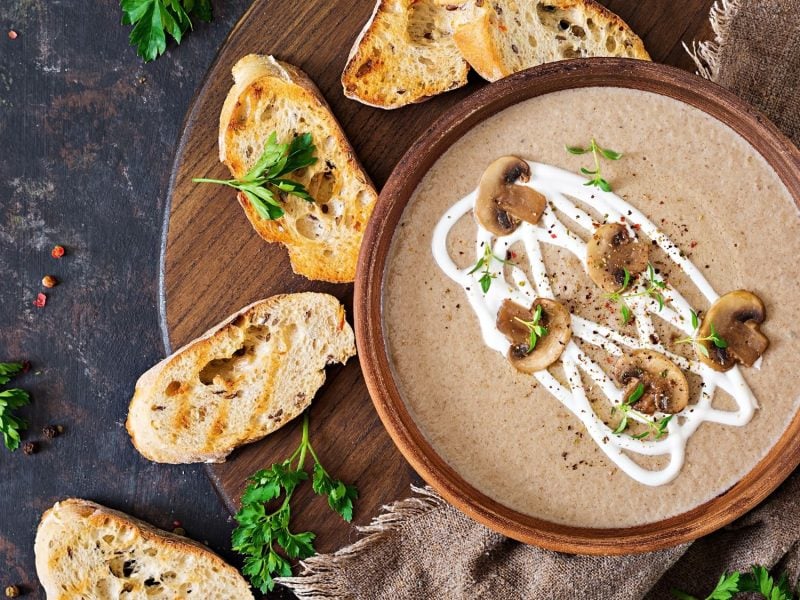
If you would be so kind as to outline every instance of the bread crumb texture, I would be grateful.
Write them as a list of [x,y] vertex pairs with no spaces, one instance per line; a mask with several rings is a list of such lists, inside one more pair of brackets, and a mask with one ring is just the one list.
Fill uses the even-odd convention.
[[37,573],[49,600],[172,599],[229,599],[244,600],[253,598],[248,585],[237,571],[204,546],[190,540],[156,529],[145,523],[86,500],[68,499],[55,505],[43,515],[36,535],[35,548]]
[[346,321],[344,308],[336,298],[327,294],[310,292],[275,296],[251,305],[155,366],[140,378],[130,408],[127,426],[136,448],[146,457],[159,462],[220,462],[237,446],[260,439],[299,415],[310,403],[325,379],[325,365],[345,362],[355,354],[354,333]]
[[469,67],[460,54],[452,38],[453,30],[465,15],[468,7],[463,3],[445,3],[438,0],[379,0],[371,18],[356,41],[342,75],[342,84],[346,96],[380,108],[395,108],[427,99],[431,96],[466,85]]
[[238,199],[253,227],[266,241],[283,243],[287,247],[294,271],[311,279],[339,282],[353,281],[362,237],[377,198],[377,193],[357,159],[355,153],[321,94],[312,81],[296,67],[276,60],[272,56],[247,55],[233,67],[234,84],[224,104],[220,121],[220,158],[229,168],[234,177],[242,177],[260,157],[270,135],[275,131],[279,143],[284,143],[303,133],[311,133],[318,160],[315,164],[286,176],[305,185],[315,202],[309,202],[295,196],[282,194],[281,200],[285,215],[277,220],[265,219],[258,214],[244,194],[239,192]]

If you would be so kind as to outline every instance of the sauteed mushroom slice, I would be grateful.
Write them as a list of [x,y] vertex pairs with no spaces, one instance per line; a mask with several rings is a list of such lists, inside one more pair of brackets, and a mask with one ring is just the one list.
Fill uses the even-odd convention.
[[[529,374],[545,369],[558,360],[571,338],[571,319],[569,311],[558,301],[544,298],[537,298],[529,309],[510,300],[505,300],[499,310],[496,323],[498,329],[511,343],[507,356],[512,365],[519,371]],[[536,336],[532,338],[532,329]]]
[[[703,319],[697,334],[697,345],[702,344],[708,352],[708,357],[702,352],[698,352],[699,359],[717,371],[728,371],[738,362],[748,367],[753,365],[769,346],[769,340],[759,329],[759,325],[766,319],[766,310],[762,301],[757,295],[745,290],[737,290],[721,296],[711,307]],[[710,337],[721,339],[723,347],[715,343]]]
[[530,168],[527,162],[515,156],[504,156],[491,163],[482,176],[480,182],[475,207],[475,217],[480,225],[495,235],[502,236],[512,233],[522,220],[535,224],[539,219],[544,210],[546,201],[543,195],[532,188],[516,184],[516,182],[527,182],[530,178]]
[[644,271],[647,267],[649,254],[649,244],[636,240],[630,236],[627,228],[621,223],[608,223],[598,228],[593,235],[592,239],[587,243],[587,263],[589,276],[596,285],[608,292],[616,292],[623,286],[625,277],[625,269],[633,276]]
[[678,366],[661,353],[646,349],[633,350],[616,361],[613,371],[613,377],[623,388],[624,399],[630,399],[640,384],[644,387],[640,398],[632,405],[633,409],[646,414],[658,412],[673,414],[681,411],[687,406],[689,398],[689,387],[686,377]]

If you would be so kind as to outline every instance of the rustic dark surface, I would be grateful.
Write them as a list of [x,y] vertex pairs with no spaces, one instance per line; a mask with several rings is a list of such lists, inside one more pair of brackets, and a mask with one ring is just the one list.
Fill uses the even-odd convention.
[[[116,0],[2,0],[0,8],[0,268],[5,284],[0,287],[0,359],[29,359],[34,367],[19,383],[33,393],[33,405],[21,411],[32,422],[26,440],[42,440],[42,426],[62,423],[65,435],[41,444],[41,451],[33,457],[0,449],[0,585],[19,584],[31,598],[44,598],[34,575],[33,539],[40,514],[56,500],[70,496],[85,497],[125,511],[167,528],[178,518],[189,535],[201,540],[237,564],[228,549],[231,521],[200,466],[170,466],[150,464],[133,450],[123,426],[129,398],[138,375],[164,355],[158,327],[157,295],[159,245],[171,162],[187,108],[224,38],[248,6],[249,0],[214,1],[215,19],[211,25],[199,24],[193,33],[156,62],[144,66],[127,42],[128,28],[120,26]],[[708,35],[707,12],[712,0],[612,0],[605,3],[625,18],[643,37],[655,60],[692,68],[679,42]],[[48,293],[48,305],[40,310],[32,305],[44,274],[52,273],[63,282]],[[67,247],[67,256],[58,262],[49,257],[50,248],[57,242]],[[371,174],[382,184],[391,168],[386,164]],[[332,472],[345,460],[344,456],[331,459]],[[6,34],[11,28],[19,34],[13,41]],[[347,376],[335,385],[347,385]],[[344,120],[345,130],[355,126]]]
[[[159,60],[145,66],[128,44],[128,27],[122,27],[116,0],[1,0],[0,5],[0,274],[0,359],[29,359],[34,368],[20,383],[33,393],[33,404],[21,412],[32,421],[26,440],[42,439],[41,427],[55,422],[67,428],[63,436],[42,444],[40,453],[30,456],[0,448],[0,591],[11,582],[30,590],[27,598],[43,598],[34,570],[33,540],[40,513],[57,500],[73,495],[89,498],[169,528],[178,518],[190,536],[209,541],[210,546],[235,561],[227,542],[232,523],[200,466],[161,466],[146,461],[135,452],[122,425],[136,377],[163,356],[156,309],[159,244],[169,168],[187,106],[228,31],[248,6],[249,0],[216,1],[214,23],[202,25]],[[63,281],[50,292],[47,307],[38,310],[31,304],[47,272]],[[68,249],[61,261],[50,259],[50,247],[58,242]],[[19,34],[13,41],[6,35],[11,28]]]

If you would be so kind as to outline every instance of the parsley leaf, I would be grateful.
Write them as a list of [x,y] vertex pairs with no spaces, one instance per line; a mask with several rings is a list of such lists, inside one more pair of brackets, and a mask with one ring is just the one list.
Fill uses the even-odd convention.
[[167,34],[180,44],[185,33],[193,27],[191,18],[195,17],[202,21],[210,21],[212,17],[211,0],[121,0],[122,25],[134,25],[129,38],[131,45],[136,47],[138,55],[146,62],[152,61],[165,52],[167,41]]
[[[3,437],[4,446],[13,452],[20,446],[20,432],[28,427],[28,423],[22,418],[16,415],[13,411],[30,403],[30,397],[27,391],[17,388],[0,391],[0,433]],[[15,376],[21,373],[24,369],[24,364],[17,362],[0,362],[0,385],[5,385]]]
[[[750,572],[744,573],[736,571],[725,573],[721,576],[716,586],[704,600],[729,600],[738,594],[744,592],[750,592],[758,594],[768,600],[793,600],[794,596],[785,572],[776,583],[765,567],[756,565],[752,567]],[[674,589],[670,593],[679,600],[698,600],[698,598]]]
[[10,381],[12,377],[13,377],[23,371],[24,365],[18,362],[8,363],[0,362],[0,385],[4,385]]
[[26,429],[28,425],[26,421],[20,417],[16,416],[12,411],[30,403],[30,397],[27,391],[17,388],[0,391],[0,434],[2,434],[4,443],[7,448],[12,451],[16,450],[19,446],[20,442],[20,431]]
[[[290,531],[291,511],[291,498],[296,488],[310,477],[304,467],[306,457],[310,455],[314,461],[312,484],[313,492],[327,497],[330,507],[346,521],[352,520],[354,502],[358,496],[356,488],[331,477],[323,467],[309,440],[309,420],[307,412],[304,417],[301,443],[288,459],[253,474],[248,480],[249,484],[242,495],[240,511],[234,516],[238,524],[232,534],[232,548],[245,556],[242,573],[249,578],[252,585],[264,593],[274,589],[276,577],[288,577],[293,573],[289,559],[305,559],[316,553],[313,543],[316,535],[312,532],[294,532]],[[272,512],[268,511],[266,504],[280,500],[282,495],[283,501]]]
[[296,136],[289,143],[277,144],[277,133],[273,132],[268,138],[263,152],[257,161],[241,179],[224,180],[201,178],[193,178],[194,183],[211,183],[229,186],[242,192],[262,219],[271,220],[278,219],[284,215],[281,199],[281,195],[293,195],[309,202],[314,201],[303,184],[295,180],[283,178],[283,176],[316,163],[317,159],[314,155],[316,148],[309,132]]

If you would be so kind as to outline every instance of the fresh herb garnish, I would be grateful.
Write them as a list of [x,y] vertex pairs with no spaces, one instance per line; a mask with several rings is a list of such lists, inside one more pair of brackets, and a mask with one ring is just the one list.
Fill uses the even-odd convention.
[[620,406],[616,407],[612,407],[612,414],[618,410],[623,414],[617,426],[613,431],[614,434],[621,434],[626,430],[629,424],[629,417],[633,412],[643,417],[644,421],[648,428],[645,432],[630,436],[635,439],[642,439],[652,434],[657,440],[665,435],[667,426],[674,415],[669,415],[657,420],[651,420],[647,418],[641,413],[633,409],[633,405],[640,400],[644,393],[644,385],[640,382],[629,396],[625,398]]
[[717,332],[713,323],[710,323],[710,335],[703,337],[697,337],[698,330],[700,325],[698,314],[693,310],[690,309],[692,326],[694,330],[694,336],[675,341],[676,344],[691,344],[700,351],[702,355],[709,359],[710,355],[708,349],[704,343],[709,341],[719,348],[728,348],[728,343]]
[[[302,439],[299,446],[289,458],[251,476],[247,487],[242,497],[242,507],[235,517],[238,524],[232,535],[232,548],[245,556],[243,572],[249,579],[252,585],[264,593],[273,589],[275,576],[289,577],[292,573],[289,559],[305,559],[316,553],[313,543],[315,536],[313,532],[292,533],[289,528],[291,517],[290,501],[297,486],[309,478],[303,465],[308,454],[314,461],[312,480],[312,488],[316,494],[327,496],[329,506],[346,521],[352,521],[353,503],[359,495],[355,487],[332,478],[323,467],[309,440],[309,420],[307,412],[303,419]],[[266,504],[279,499],[283,493],[283,500],[275,511],[268,512]],[[276,546],[285,553],[285,557],[276,550]]]
[[[733,571],[722,575],[713,591],[704,600],[729,600],[739,593],[755,593],[769,600],[792,600],[800,597],[800,588],[793,593],[786,572],[776,582],[765,567],[756,565],[752,567],[750,572]],[[701,600],[696,597],[681,591],[673,589],[670,593],[679,600]]]
[[[14,451],[20,446],[20,431],[26,429],[28,425],[26,421],[11,412],[30,403],[30,397],[27,391],[17,388],[0,391],[0,433],[3,437],[4,444],[9,450]],[[0,385],[5,385],[15,376],[24,371],[24,364],[15,362],[13,363],[0,363]]]
[[595,186],[606,192],[610,192],[613,190],[607,180],[602,177],[600,163],[600,156],[613,161],[619,160],[622,156],[622,154],[609,149],[600,147],[596,142],[594,138],[592,138],[589,146],[585,148],[578,146],[565,146],[566,151],[575,155],[582,155],[591,152],[593,156],[595,167],[593,170],[581,167],[581,173],[593,178],[584,184],[587,186]]
[[290,194],[310,202],[314,201],[304,186],[300,183],[282,176],[316,163],[318,159],[313,156],[316,149],[310,133],[298,135],[289,143],[277,144],[277,132],[273,132],[268,138],[264,151],[259,159],[247,173],[240,179],[220,180],[195,177],[192,181],[196,183],[211,183],[229,186],[243,192],[261,217],[268,220],[278,219],[285,214],[279,198],[281,194]]
[[122,25],[134,25],[129,37],[130,44],[136,47],[138,55],[146,62],[152,61],[166,51],[166,35],[169,34],[179,45],[186,31],[193,28],[192,17],[208,23],[212,18],[211,0],[121,0],[120,5],[123,13]]
[[483,293],[486,294],[490,288],[492,281],[497,275],[490,271],[491,263],[493,259],[503,264],[515,265],[512,261],[502,259],[493,254],[491,247],[487,242],[484,246],[484,254],[467,274],[473,274],[483,268],[479,282]]
[[632,313],[626,301],[628,299],[644,296],[651,297],[658,302],[659,312],[665,307],[665,300],[661,291],[666,288],[666,283],[662,280],[656,278],[655,268],[648,262],[647,269],[648,280],[646,289],[640,292],[624,294],[631,282],[631,275],[627,268],[623,268],[624,274],[623,284],[618,291],[606,295],[606,297],[614,303],[619,305],[622,324],[625,325],[630,321]]
[[524,325],[529,331],[529,337],[527,354],[531,353],[535,347],[539,339],[548,334],[548,329],[545,327],[539,324],[542,316],[542,306],[537,304],[532,320],[528,321],[515,317],[515,320]]

